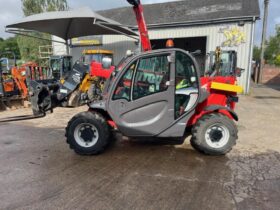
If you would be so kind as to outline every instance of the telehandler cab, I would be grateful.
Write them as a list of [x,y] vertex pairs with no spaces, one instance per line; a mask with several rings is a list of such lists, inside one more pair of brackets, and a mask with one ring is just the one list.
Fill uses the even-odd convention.
[[234,110],[235,104],[238,100],[237,93],[242,92],[242,88],[236,85],[236,73],[232,72],[225,76],[221,76],[214,71],[210,77],[200,77],[197,63],[194,57],[188,52],[180,49],[172,48],[157,50],[152,50],[143,14],[143,10],[140,0],[127,0],[133,6],[139,28],[141,44],[144,52],[129,56],[122,60],[106,83],[101,99],[89,104],[89,111],[77,114],[70,120],[66,129],[66,136],[67,142],[76,153],[83,155],[92,155],[102,152],[111,139],[112,130],[117,130],[127,137],[183,138],[192,134],[191,143],[194,148],[201,152],[211,155],[220,155],[228,153],[236,143],[238,130],[233,120],[239,120]]

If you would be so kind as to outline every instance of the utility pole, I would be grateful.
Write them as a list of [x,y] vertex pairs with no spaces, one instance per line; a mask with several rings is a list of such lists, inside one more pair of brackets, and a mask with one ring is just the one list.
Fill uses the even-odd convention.
[[264,8],[263,25],[262,37],[261,50],[260,67],[260,69],[258,83],[261,83],[263,77],[264,61],[265,63],[264,58],[264,54],[266,46],[266,40],[267,24],[268,12],[269,0],[264,0]]

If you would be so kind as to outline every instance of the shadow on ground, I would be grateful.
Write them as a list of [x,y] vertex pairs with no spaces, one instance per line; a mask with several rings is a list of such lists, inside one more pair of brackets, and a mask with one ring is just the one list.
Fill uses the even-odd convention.
[[280,91],[280,84],[277,85],[273,84],[275,85],[269,84],[255,84],[253,81],[252,84],[253,87],[258,89],[259,88],[265,89],[268,88],[275,90]]
[[280,99],[280,97],[274,96],[256,96],[253,98],[260,99]]

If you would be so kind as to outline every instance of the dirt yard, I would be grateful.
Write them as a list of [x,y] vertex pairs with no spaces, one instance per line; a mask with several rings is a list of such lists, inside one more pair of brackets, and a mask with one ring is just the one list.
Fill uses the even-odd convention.
[[[120,136],[118,141],[104,153],[98,156],[85,157],[76,155],[65,142],[64,129],[69,119],[76,113],[86,109],[86,107],[75,109],[57,109],[45,118],[21,122],[8,123],[0,125],[0,209],[102,209],[106,210],[141,209],[161,210],[180,209],[241,209],[248,210],[279,209],[280,201],[280,90],[260,86],[253,88],[250,96],[242,96],[236,110],[240,118],[238,123],[239,131],[239,140],[232,152],[225,156],[213,157],[202,155],[192,149],[187,138],[183,145],[179,145],[169,142],[155,142],[130,140]],[[25,114],[29,113],[29,109],[23,109],[12,111],[0,112],[1,117]]]

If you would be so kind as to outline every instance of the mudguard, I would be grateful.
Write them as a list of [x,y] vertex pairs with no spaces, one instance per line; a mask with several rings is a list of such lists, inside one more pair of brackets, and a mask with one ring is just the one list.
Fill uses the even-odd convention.
[[106,100],[100,100],[102,101],[98,101],[92,102],[90,103],[89,106],[90,109],[97,109],[106,111]]
[[224,110],[228,111],[233,118],[234,120],[238,121],[239,119],[238,120],[238,115],[231,109],[230,108],[218,105],[210,105],[212,106],[208,106],[203,109],[206,111],[214,111],[212,112],[220,110]]

